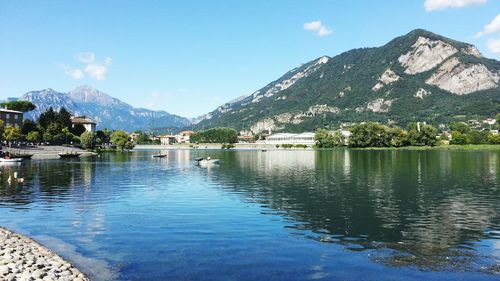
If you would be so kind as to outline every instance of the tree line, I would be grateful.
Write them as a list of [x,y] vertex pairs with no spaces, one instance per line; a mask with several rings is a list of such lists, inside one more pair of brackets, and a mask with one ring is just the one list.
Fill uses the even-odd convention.
[[213,128],[191,134],[190,141],[196,143],[225,143],[232,144],[238,142],[238,134],[235,129],[229,128],[225,128]]
[[[356,148],[377,147],[393,147],[416,146],[434,146],[438,144],[438,139],[441,141],[449,141],[448,135],[443,133],[438,138],[437,129],[431,125],[425,124],[410,123],[405,130],[399,127],[391,127],[375,122],[369,122],[352,126],[349,131],[351,133],[347,139],[340,131],[329,131],[325,129],[317,129],[315,133],[316,147],[321,148],[331,148],[343,146],[347,146]],[[466,123],[460,122],[455,122],[448,124],[451,131],[451,139],[448,143],[461,145],[470,144],[500,144],[500,134],[494,134],[489,131],[476,131],[471,129]],[[498,120],[500,115],[497,115]]]
[[[29,119],[24,120],[21,127],[11,126],[13,125],[5,126],[4,122],[0,120],[0,138],[10,144],[16,141],[24,141],[34,143],[43,143],[53,145],[60,145],[65,144],[80,145],[86,149],[95,149],[96,147],[111,144],[115,145],[119,150],[134,148],[134,144],[130,139],[129,135],[124,131],[112,131],[105,129],[94,132],[86,131],[85,127],[81,124],[73,124],[71,120],[71,113],[63,107],[59,111],[55,111],[52,107],[50,107],[40,115],[36,121]],[[37,107],[29,101],[15,101],[11,102],[5,102],[0,105],[7,109],[25,112],[33,110]]]

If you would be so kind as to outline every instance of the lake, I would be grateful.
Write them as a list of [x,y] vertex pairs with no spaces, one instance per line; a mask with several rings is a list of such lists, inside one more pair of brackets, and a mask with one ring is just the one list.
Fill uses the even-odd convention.
[[[500,280],[500,151],[357,151],[347,150],[325,151],[271,151],[169,150],[166,159],[152,159],[151,155],[159,151],[142,150],[129,153],[108,154],[80,159],[27,161],[19,165],[0,165],[0,225],[34,238],[70,261],[95,280],[458,280]],[[220,166],[199,167],[193,164],[193,158],[209,156],[223,160]],[[22,185],[8,185],[7,179],[14,171],[26,180]]]

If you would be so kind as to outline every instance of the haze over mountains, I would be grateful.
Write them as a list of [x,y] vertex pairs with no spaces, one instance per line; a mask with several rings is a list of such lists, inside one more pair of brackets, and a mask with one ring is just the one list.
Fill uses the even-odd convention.
[[147,130],[153,128],[178,128],[187,126],[191,124],[189,119],[170,114],[164,111],[156,111],[140,108],[136,108],[116,98],[114,98],[98,90],[88,86],[81,86],[67,93],[58,92],[52,89],[48,89],[29,92],[20,97],[21,100],[27,100],[33,102],[37,107],[35,110],[26,114],[26,118],[36,119],[43,112],[51,106],[56,110],[64,107],[75,115],[90,117],[97,122],[98,128],[119,129],[123,129],[128,131],[143,130]]
[[27,118],[35,118],[50,106],[57,110],[63,106],[76,115],[85,115],[97,120],[99,128],[134,130],[146,130],[152,128],[180,128],[192,126],[196,129],[224,126],[248,130],[257,133],[267,130],[278,131],[311,131],[318,127],[335,127],[344,122],[378,121],[385,123],[395,123],[403,126],[412,121],[426,121],[433,124],[448,123],[460,116],[475,117],[492,117],[500,111],[500,61],[483,57],[473,45],[456,41],[424,30],[419,29],[392,40],[384,46],[373,48],[354,49],[333,57],[323,56],[291,70],[278,79],[250,95],[237,98],[198,118],[191,120],[161,111],[155,111],[134,107],[88,86],[81,86],[67,93],[62,93],[50,89],[28,92],[20,98],[37,104],[37,110],[27,114]]

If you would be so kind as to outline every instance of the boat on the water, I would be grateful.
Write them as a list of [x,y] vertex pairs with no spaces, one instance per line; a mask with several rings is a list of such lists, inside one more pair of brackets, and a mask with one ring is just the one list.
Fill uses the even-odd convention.
[[15,163],[20,162],[24,159],[22,158],[0,158],[0,162],[5,163]]
[[79,158],[81,154],[82,153],[79,153],[75,151],[69,151],[67,152],[61,152],[57,154],[61,157],[59,158]]
[[34,154],[12,154],[11,156],[12,158],[21,159],[31,159]]
[[152,155],[152,158],[163,158],[167,157],[167,154],[156,154]]
[[215,165],[220,164],[220,160],[218,159],[214,159],[206,158],[208,159],[202,158],[195,158],[195,165]]

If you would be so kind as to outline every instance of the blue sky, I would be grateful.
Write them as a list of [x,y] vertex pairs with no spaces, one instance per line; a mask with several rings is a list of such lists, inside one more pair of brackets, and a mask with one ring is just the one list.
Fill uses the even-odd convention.
[[350,1],[322,0],[265,0],[231,1],[227,0],[141,1],[59,1],[55,0],[17,1],[0,0],[0,98],[17,97],[29,91],[50,88],[65,92],[83,84],[92,86],[135,106],[166,111],[186,117],[194,117],[208,112],[225,102],[242,95],[248,95],[300,64],[324,55],[333,56],[353,48],[379,46],[416,28],[423,28],[454,39],[475,44],[486,57],[500,59],[500,0],[354,0]]

